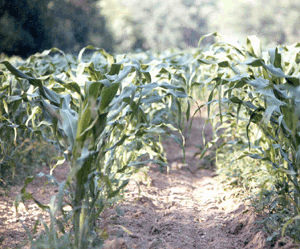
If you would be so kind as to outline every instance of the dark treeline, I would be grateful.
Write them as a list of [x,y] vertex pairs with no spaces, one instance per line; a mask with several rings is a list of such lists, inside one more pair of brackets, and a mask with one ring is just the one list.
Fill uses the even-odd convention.
[[[113,51],[113,39],[106,28],[105,18],[100,15],[96,8],[92,8],[95,1],[73,1],[55,0],[51,1],[45,0],[0,0],[0,53],[4,53],[8,55],[18,55],[23,57],[27,57],[32,54],[54,47],[57,47],[67,52],[76,52],[82,47],[91,44],[105,47],[109,51]],[[97,34],[98,39],[93,42],[91,40],[93,33]]]
[[9,55],[18,54],[16,55],[27,56],[32,52],[36,52],[41,50],[52,45],[50,39],[46,36],[48,36],[45,24],[44,11],[44,6],[38,3],[30,4],[30,1],[14,0],[9,1],[5,0],[0,0],[0,43],[1,51]]

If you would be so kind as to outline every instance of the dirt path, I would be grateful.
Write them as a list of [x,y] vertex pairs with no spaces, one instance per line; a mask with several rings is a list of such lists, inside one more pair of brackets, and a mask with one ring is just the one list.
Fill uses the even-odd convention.
[[[197,117],[186,141],[186,165],[181,164],[183,158],[180,148],[173,141],[168,139],[165,143],[168,160],[171,166],[168,174],[161,174],[156,167],[152,166],[148,174],[148,179],[144,179],[142,173],[136,181],[140,189],[139,193],[135,182],[131,182],[127,189],[125,201],[117,205],[114,209],[108,210],[102,215],[102,227],[108,227],[108,234],[112,239],[106,242],[106,248],[138,248],[142,249],[167,248],[173,249],[194,248],[236,249],[241,248],[269,248],[266,244],[266,235],[258,231],[255,222],[255,214],[250,211],[246,213],[247,208],[241,200],[234,197],[238,190],[224,190],[224,186],[217,181],[215,172],[210,162],[200,161],[193,156],[197,149],[197,145],[201,144],[201,136],[203,120]],[[133,234],[127,234],[121,226],[129,230]],[[209,136],[212,132],[208,129],[205,133]],[[198,170],[200,168],[211,168]]]
[[[167,176],[154,172],[149,173],[150,186],[148,186],[142,181],[138,182],[143,193],[139,195],[134,185],[130,188],[125,201],[114,208],[105,212],[102,217],[102,224],[108,228],[108,235],[112,238],[120,238],[106,244],[112,243],[114,245],[106,248],[118,248],[115,243],[123,243],[128,248],[221,248],[267,248],[265,244],[265,235],[261,232],[254,231],[256,228],[254,223],[255,215],[250,212],[244,213],[245,209],[245,205],[236,199],[230,198],[230,193],[222,191],[213,177],[214,173],[209,170],[205,170],[192,174],[186,171],[178,170]],[[127,234],[119,225],[123,226],[129,230],[132,234]]]
[[[165,144],[170,165],[170,171],[164,174],[160,173],[157,166],[151,166],[147,180],[142,173],[135,176],[126,189],[124,201],[103,212],[99,220],[99,226],[107,231],[109,238],[105,243],[104,248],[109,249],[133,248],[142,249],[168,249],[213,248],[217,249],[258,248],[271,248],[271,245],[266,244],[266,236],[254,222],[259,218],[237,197],[238,189],[232,190],[224,189],[224,185],[219,182],[210,162],[200,161],[193,156],[197,150],[196,145],[200,144],[202,119],[196,118],[191,132],[187,138],[186,145],[187,157],[186,165],[182,165],[182,155],[179,147],[171,140],[167,140]],[[21,223],[22,222],[31,228],[40,215],[46,219],[46,214],[41,212],[35,204],[30,204],[27,209],[21,206],[18,218],[14,212],[13,201],[20,188],[20,186],[0,195],[0,248],[26,248],[24,242],[26,235]],[[44,179],[38,179],[27,189],[34,193],[35,197],[42,202],[48,201],[58,190],[49,185],[43,190]],[[68,173],[68,167],[62,167],[54,172],[61,182]],[[274,248],[298,248],[287,242],[277,243]],[[208,129],[205,134],[211,134]],[[200,166],[208,169],[199,169]]]

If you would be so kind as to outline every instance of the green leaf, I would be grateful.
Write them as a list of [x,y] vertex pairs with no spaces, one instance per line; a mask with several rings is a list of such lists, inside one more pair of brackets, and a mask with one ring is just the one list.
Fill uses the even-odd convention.
[[14,75],[20,78],[27,79],[32,85],[37,86],[41,88],[42,86],[42,81],[38,79],[36,79],[32,77],[25,74],[21,71],[16,68],[7,61],[2,61],[4,62],[0,62],[0,64],[4,64],[9,71]]
[[112,64],[109,72],[108,75],[115,75],[119,74],[120,70],[121,70],[122,64],[118,63],[113,63],[115,64]]
[[45,86],[42,86],[41,88],[41,92],[44,94],[45,98],[49,100],[49,101],[58,105],[60,105],[60,95],[53,91],[49,89]]
[[250,66],[257,67],[264,66],[265,64],[263,60],[261,59],[256,59],[253,58],[246,60],[243,64]]
[[93,136],[95,143],[97,142],[99,137],[102,133],[107,125],[107,117],[108,113],[101,113],[103,114],[99,114],[97,122],[92,128],[93,132]]
[[120,85],[120,83],[113,83],[108,87],[104,87],[101,93],[101,99],[100,108],[100,112],[103,112],[104,110],[111,102],[116,95]]
[[82,59],[83,53],[86,52],[84,51],[88,49],[93,50],[95,50],[103,55],[107,60],[110,66],[111,65],[114,63],[114,59],[113,56],[107,53],[106,52],[104,49],[100,49],[95,47],[91,45],[90,45],[88,46],[87,46],[82,49],[81,50],[78,55],[78,63],[80,63]]
[[271,64],[269,65],[264,65],[264,68],[269,71],[272,75],[276,77],[283,78],[290,77],[286,75],[285,75],[281,68],[277,68],[273,65]]
[[124,68],[120,73],[117,78],[118,79],[116,79],[112,82],[113,84],[118,83],[120,83],[124,78],[128,76],[128,75],[131,71],[132,70],[132,66],[125,66]]
[[61,126],[66,135],[71,146],[74,146],[76,138],[77,130],[77,125],[78,117],[76,113],[74,116],[74,112],[69,109],[60,109],[60,115],[62,118]]
[[281,55],[278,50],[278,47],[274,48],[276,49],[269,49],[270,61],[272,65],[277,68],[281,68],[282,70],[281,61]]
[[121,190],[129,183],[129,179],[125,180],[124,180],[120,186],[114,191],[108,194],[107,198],[112,198],[116,196],[120,191]]
[[53,76],[52,77],[55,81],[59,83],[66,88],[72,91],[74,91],[78,93],[80,95],[81,95],[81,91],[80,87],[77,83],[72,81],[73,82],[65,82],[57,77]]
[[198,43],[198,47],[199,49],[202,41],[202,40],[206,38],[207,37],[213,36],[220,37],[222,36],[217,32],[212,32],[214,33],[210,33],[205,35],[200,38]]
[[84,142],[85,138],[87,126],[88,127],[92,121],[92,111],[90,105],[87,103],[86,103],[84,108],[80,115],[79,114],[78,120],[76,136],[76,141]]
[[226,68],[230,68],[230,63],[227,61],[221,61],[223,62],[218,62],[219,67],[220,67],[223,68],[221,67]]
[[237,104],[242,103],[244,102],[238,98],[239,97],[234,96],[230,98],[230,101]]
[[25,194],[27,185],[33,181],[34,180],[34,176],[28,176],[25,180],[24,186],[20,189],[22,190],[20,190],[21,194]]
[[247,49],[251,56],[253,56],[257,58],[260,58],[261,56],[261,43],[259,39],[254,35],[252,36],[247,37]]

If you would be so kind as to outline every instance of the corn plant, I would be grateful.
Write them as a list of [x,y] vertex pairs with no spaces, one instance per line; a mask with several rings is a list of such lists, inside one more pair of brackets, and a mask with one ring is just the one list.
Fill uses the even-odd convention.
[[[248,164],[248,168],[265,168],[263,173],[266,177],[256,185],[264,189],[267,185],[276,191],[276,197],[268,204],[275,210],[283,209],[292,211],[292,215],[299,215],[299,109],[298,105],[299,101],[299,69],[298,64],[299,50],[298,45],[287,47],[277,47],[268,51],[262,51],[260,43],[257,37],[253,36],[247,38],[246,48],[239,44],[222,40],[212,45],[208,51],[197,54],[197,60],[203,65],[210,65],[215,71],[201,84],[206,84],[210,92],[207,103],[202,106],[207,105],[209,118],[207,122],[211,122],[215,128],[216,132],[215,140],[206,143],[206,149],[213,144],[218,145],[219,161],[220,168],[227,168],[223,164],[226,160],[224,146],[236,155],[236,159],[244,159],[248,157],[259,160],[259,164]],[[215,107],[216,112],[211,113],[211,109]],[[201,155],[206,154],[204,149]],[[212,34],[218,37],[218,33]]]
[[[157,162],[162,166],[167,164],[160,138],[162,134],[169,134],[175,138],[174,132],[182,132],[166,120],[172,116],[169,106],[173,100],[180,108],[181,102],[176,99],[187,97],[184,87],[159,80],[153,83],[149,69],[150,65],[145,65],[134,59],[123,58],[119,61],[103,50],[91,47],[87,47],[80,52],[77,61],[73,57],[69,58],[61,51],[54,49],[33,56],[17,68],[7,61],[1,62],[7,69],[4,74],[13,75],[21,85],[29,84],[30,87],[23,91],[20,98],[18,94],[11,97],[20,99],[20,103],[24,104],[29,110],[25,124],[29,127],[32,132],[40,132],[45,139],[55,145],[62,155],[57,157],[57,163],[51,170],[58,166],[66,161],[70,167],[70,172],[65,182],[57,182],[51,174],[47,176],[51,181],[59,186],[59,194],[51,200],[50,205],[42,204],[26,191],[26,187],[35,177],[29,177],[21,191],[21,200],[32,199],[42,208],[49,211],[51,220],[50,226],[44,223],[46,234],[34,242],[29,232],[33,248],[64,248],[68,247],[77,248],[89,248],[101,244],[102,239],[96,233],[96,221],[102,210],[116,200],[120,191],[128,184],[131,175],[149,162]],[[83,55],[86,49],[95,49],[96,53],[91,57]],[[158,73],[166,72],[157,64],[151,66],[159,69]],[[52,57],[48,55],[52,52],[58,52],[63,54]],[[183,139],[177,138],[183,149]],[[71,207],[71,211],[67,211],[67,207]]]
[[[4,186],[9,183],[13,183],[20,179],[21,176],[33,171],[35,164],[49,164],[50,155],[45,148],[46,146],[38,133],[31,132],[25,124],[27,118],[30,111],[22,101],[27,98],[21,93],[28,90],[29,84],[22,84],[11,75],[7,74],[6,72],[2,72],[0,79],[0,130],[2,135],[0,139],[0,186]],[[39,157],[37,155],[41,151],[45,152]],[[47,146],[47,150],[49,150],[49,146]],[[17,179],[13,178],[17,175]]]

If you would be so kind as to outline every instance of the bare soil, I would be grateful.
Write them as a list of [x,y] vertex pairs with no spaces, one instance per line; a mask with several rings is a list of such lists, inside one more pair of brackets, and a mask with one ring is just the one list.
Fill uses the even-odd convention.
[[[241,197],[242,189],[225,189],[224,184],[220,183],[214,169],[213,162],[198,159],[193,156],[199,150],[196,146],[202,143],[201,135],[202,131],[203,119],[197,117],[194,121],[191,132],[186,137],[186,164],[182,164],[182,152],[178,145],[170,139],[166,139],[165,146],[170,167],[168,172],[160,173],[157,166],[151,164],[147,179],[142,173],[137,174],[127,187],[124,194],[125,198],[113,207],[104,211],[99,218],[99,226],[106,231],[109,238],[105,241],[104,248],[109,249],[133,248],[144,249],[167,248],[171,249],[208,248],[220,249],[255,248],[299,248],[299,245],[295,245],[287,238],[283,238],[275,244],[269,244],[265,241],[268,235],[264,233],[256,222],[260,219]],[[26,243],[27,236],[22,224],[31,228],[40,216],[47,220],[47,213],[43,212],[33,203],[29,202],[27,208],[21,205],[17,215],[13,205],[15,197],[20,191],[21,185],[0,193],[0,248],[30,248]],[[27,189],[42,203],[49,203],[51,197],[57,193],[57,189],[49,183],[44,189],[45,177],[34,181]],[[68,167],[65,165],[55,170],[54,175],[60,182],[65,179],[69,171]],[[212,132],[208,129],[204,132],[209,136]],[[42,170],[47,173],[47,169]]]

